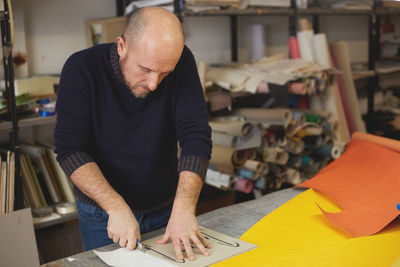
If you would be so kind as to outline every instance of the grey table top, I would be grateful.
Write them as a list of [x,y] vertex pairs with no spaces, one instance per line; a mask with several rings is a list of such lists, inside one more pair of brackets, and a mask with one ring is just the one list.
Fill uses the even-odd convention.
[[[215,210],[198,216],[198,221],[200,225],[233,237],[238,238],[242,235],[252,226],[265,216],[277,208],[302,192],[306,189],[285,189],[264,196],[258,199],[233,205]],[[104,263],[95,255],[93,251],[88,251],[42,265],[42,267],[53,267],[58,266],[62,267],[99,266],[109,266]],[[158,230],[144,235],[141,237],[145,240],[165,232],[163,228]],[[100,251],[109,251],[119,248],[119,244],[112,244],[95,250]]]

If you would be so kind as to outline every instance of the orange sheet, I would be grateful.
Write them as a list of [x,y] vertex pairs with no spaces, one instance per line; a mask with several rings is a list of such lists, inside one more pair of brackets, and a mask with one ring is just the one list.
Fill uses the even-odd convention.
[[355,237],[365,236],[374,234],[380,231],[400,214],[400,212],[396,207],[400,200],[400,154],[384,147],[370,142],[359,140],[353,140],[348,145],[344,154],[321,171],[313,178],[297,186],[300,187],[306,187],[315,189],[329,196],[342,210],[342,212],[336,213],[329,213],[321,209],[328,220],[336,226]]
[[400,141],[395,140],[370,134],[363,133],[359,132],[354,132],[352,135],[352,140],[359,140],[368,141],[382,146],[400,153]]

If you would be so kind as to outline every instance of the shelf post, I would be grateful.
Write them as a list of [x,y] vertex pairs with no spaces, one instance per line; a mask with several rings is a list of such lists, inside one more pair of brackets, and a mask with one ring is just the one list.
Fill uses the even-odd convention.
[[237,16],[235,15],[231,15],[230,18],[231,36],[231,56],[232,62],[237,62],[238,60],[238,37]]
[[5,84],[6,91],[8,115],[9,119],[12,123],[12,128],[9,133],[10,137],[10,149],[15,155],[15,183],[14,208],[15,210],[23,208],[23,203],[22,180],[20,176],[20,160],[18,127],[18,123],[16,113],[15,91],[14,84],[14,74],[12,50],[13,43],[12,30],[10,24],[10,12],[7,0],[4,0],[4,18],[1,22],[1,27],[3,51],[3,60]]

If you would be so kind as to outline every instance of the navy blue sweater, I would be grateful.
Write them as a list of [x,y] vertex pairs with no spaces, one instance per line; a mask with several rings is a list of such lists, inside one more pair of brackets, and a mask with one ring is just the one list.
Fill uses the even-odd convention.
[[[187,170],[194,172],[204,178],[211,152],[211,134],[205,102],[193,55],[188,48],[184,47],[181,57],[174,70],[161,82],[156,90],[143,99],[135,97],[125,83],[120,70],[116,44],[103,44],[73,54],[64,65],[61,76],[56,108],[58,116],[54,135],[57,159],[63,169],[69,176],[82,165],[89,162],[96,162],[109,183],[125,200],[135,213],[151,212],[171,204],[175,194],[180,171]],[[97,204],[75,187],[75,192],[78,198],[93,205]],[[177,140],[182,148],[178,169]]]

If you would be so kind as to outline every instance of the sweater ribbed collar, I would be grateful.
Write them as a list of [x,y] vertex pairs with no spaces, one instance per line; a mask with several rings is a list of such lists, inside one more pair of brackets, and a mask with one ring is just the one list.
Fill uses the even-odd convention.
[[124,79],[119,65],[119,56],[117,52],[117,44],[115,43],[110,46],[110,60],[113,71],[117,78],[125,87],[129,88]]

